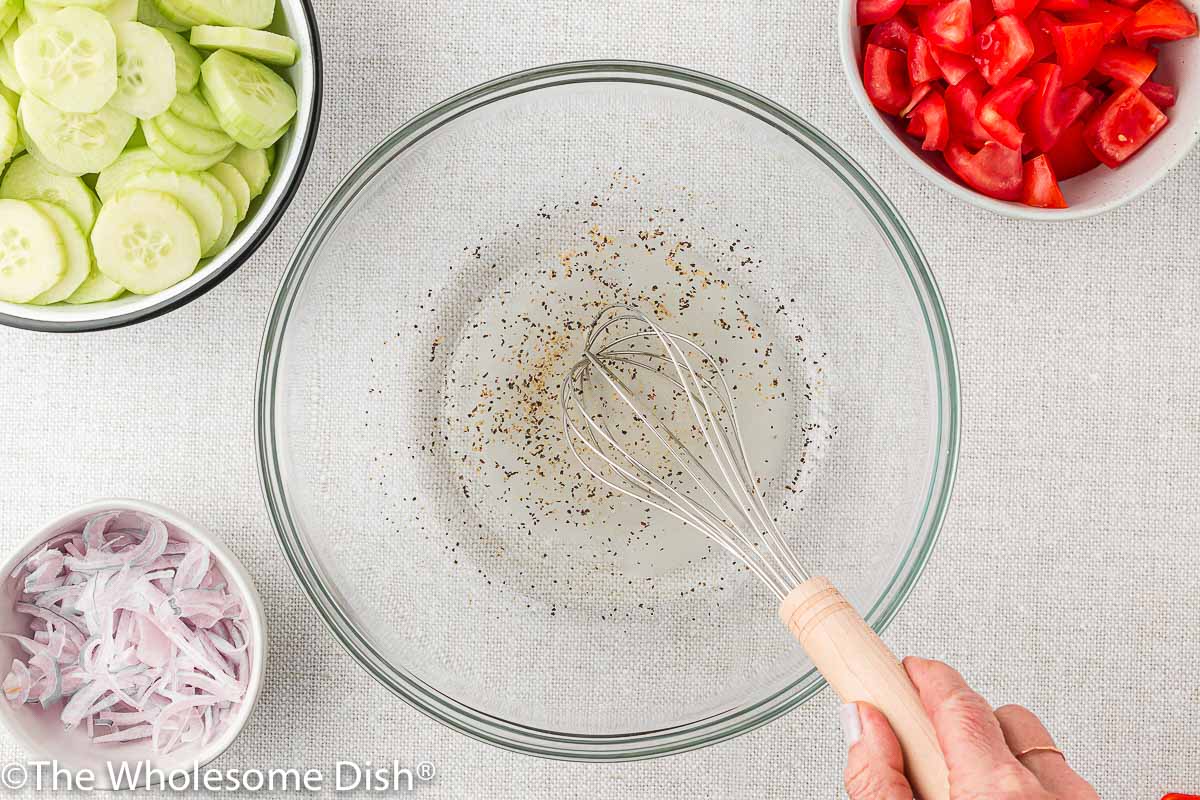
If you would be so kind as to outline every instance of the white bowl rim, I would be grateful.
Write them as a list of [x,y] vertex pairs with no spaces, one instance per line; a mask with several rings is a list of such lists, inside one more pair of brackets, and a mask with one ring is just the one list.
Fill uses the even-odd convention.
[[[216,557],[227,578],[234,583],[244,599],[250,636],[251,671],[245,697],[224,731],[191,759],[201,768],[223,754],[241,734],[255,707],[264,682],[267,651],[266,621],[263,603],[245,567],[233,552],[194,521],[170,509],[155,503],[125,498],[107,498],[88,502],[56,517],[30,536],[7,557],[0,568],[0,575],[8,575],[29,554],[66,525],[84,516],[111,511],[134,511],[157,517],[204,544]],[[34,750],[21,730],[13,724],[10,714],[0,713],[0,722],[14,740],[28,750]],[[72,769],[69,760],[62,753],[36,752],[37,758],[58,761],[65,769]],[[96,773],[96,788],[109,789],[107,773]]]
[[1200,139],[1200,125],[1195,125],[1188,143],[1147,173],[1147,178],[1135,188],[1104,203],[1060,209],[1047,209],[1032,207],[1016,202],[998,200],[979,193],[955,181],[933,168],[913,152],[886,122],[867,97],[860,74],[853,38],[858,29],[856,22],[856,0],[839,0],[838,33],[840,57],[851,91],[864,115],[893,151],[913,169],[939,188],[968,203],[1004,216],[1033,221],[1066,221],[1086,218],[1106,213],[1135,200],[1160,181],[1189,154]]
[[269,238],[294,200],[314,154],[321,115],[324,77],[322,50],[313,0],[289,0],[297,5],[312,52],[306,60],[311,66],[311,100],[307,114],[300,119],[294,157],[287,159],[294,164],[280,171],[287,179],[269,205],[264,201],[253,226],[248,225],[239,231],[229,249],[217,256],[223,263],[209,264],[205,274],[193,283],[186,282],[142,299],[148,301],[130,310],[114,308],[112,313],[71,319],[54,319],[37,313],[41,307],[0,302],[0,317],[0,324],[19,329],[49,333],[80,333],[117,329],[147,321],[183,307],[214,289],[247,262]]

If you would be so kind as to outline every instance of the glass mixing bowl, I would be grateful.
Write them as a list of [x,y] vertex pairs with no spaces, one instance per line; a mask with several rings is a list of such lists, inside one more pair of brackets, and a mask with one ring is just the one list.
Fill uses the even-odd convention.
[[891,202],[844,152],[801,118],[743,88],[699,73],[637,62],[586,62],[545,67],[500,79],[449,99],[411,121],[370,153],[333,194],[305,235],[281,284],[266,331],[258,385],[257,434],[264,493],[288,561],[333,634],[372,676],[426,714],[482,741],[541,756],[597,760],[644,758],[699,747],[752,729],[803,703],[825,685],[778,620],[772,595],[716,549],[662,517],[593,491],[562,450],[556,402],[559,378],[577,356],[580,331],[602,303],[621,299],[653,309],[664,325],[701,337],[719,353],[744,389],[768,502],[809,570],[832,578],[878,631],[897,613],[929,557],[949,500],[956,460],[959,412],[956,364],[948,322],[927,262]]

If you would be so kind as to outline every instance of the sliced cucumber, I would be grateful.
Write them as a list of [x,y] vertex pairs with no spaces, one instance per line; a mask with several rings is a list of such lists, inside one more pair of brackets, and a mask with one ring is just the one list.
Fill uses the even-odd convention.
[[232,194],[221,181],[209,172],[195,173],[195,177],[199,179],[217,196],[221,206],[222,218],[222,225],[216,242],[202,253],[202,258],[209,258],[217,255],[227,247],[233,236],[239,221],[236,202]]
[[153,120],[144,120],[142,124],[142,130],[145,135],[148,147],[171,168],[183,171],[194,172],[203,171],[226,158],[232,150],[223,151],[210,155],[197,155],[188,153],[175,146],[162,134]]
[[179,34],[166,29],[159,29],[174,52],[175,60],[176,91],[181,93],[194,91],[200,79],[200,70],[203,59],[202,55]]
[[130,178],[157,169],[169,169],[167,165],[147,147],[127,149],[112,165],[99,174],[96,185],[96,192],[102,202],[106,202],[122,188]]
[[0,0],[0,36],[4,35],[15,22],[22,11],[23,5],[21,0]]
[[13,46],[20,34],[15,24],[3,38],[0,48],[0,84],[19,95],[25,92],[26,88],[12,61]]
[[273,171],[274,170],[277,156],[277,144],[272,144],[264,150],[267,158],[269,168]]
[[163,192],[133,189],[120,192],[108,203],[103,206],[91,238],[97,265],[104,275],[130,291],[139,294],[153,294],[175,285],[193,273],[199,262],[201,249],[196,223],[181,203],[169,194]]
[[89,8],[71,7],[57,12],[45,22],[37,23],[24,32],[14,44],[12,56],[13,63],[27,89],[62,112],[93,113],[100,110],[117,91],[116,38],[110,23],[103,15]]
[[87,278],[73,294],[65,299],[65,303],[76,305],[107,301],[115,299],[125,293],[124,288],[107,277],[93,263],[92,268]]
[[102,12],[114,26],[120,23],[137,21],[138,15],[138,0],[112,0],[111,5],[103,9]]
[[[0,84],[0,98],[6,101],[15,112],[19,103],[20,95],[3,84]],[[2,50],[0,50],[0,54],[2,54]]]
[[176,0],[152,0],[155,6],[160,15],[175,25],[179,26],[183,29],[189,29],[198,24],[203,24],[203,21],[188,17],[182,10]]
[[63,276],[66,270],[67,256],[65,246],[51,219],[28,202],[16,200],[0,200],[0,300],[19,303],[26,303],[54,286]]
[[61,207],[69,213],[86,235],[92,230],[100,202],[80,178],[58,175],[46,169],[42,162],[32,155],[26,155],[13,162],[0,182],[0,198],[29,201],[43,201]]
[[48,305],[63,301],[77,290],[87,278],[91,270],[92,260],[90,247],[86,236],[74,219],[66,210],[54,204],[41,201],[31,201],[32,205],[50,219],[63,242],[66,256],[66,267],[64,273],[57,283],[30,301],[33,305]]
[[299,46],[289,37],[265,31],[242,27],[222,27],[205,25],[192,28],[190,35],[190,43],[194,47],[206,50],[224,49],[270,64],[287,67],[294,65],[299,56]]
[[17,145],[20,140],[20,135],[17,123],[17,116],[14,110],[6,98],[0,98],[0,170],[12,159]]
[[110,101],[111,105],[140,119],[147,119],[164,113],[176,96],[176,82],[175,51],[168,42],[165,34],[156,29],[138,22],[124,22],[113,26],[117,42],[118,89]]
[[165,4],[178,9],[189,18],[196,20],[196,24],[203,24],[229,26],[240,26],[259,29],[268,27],[273,19],[275,8],[275,0],[168,0],[160,0],[160,7]]
[[207,58],[201,68],[201,86],[205,99],[227,133],[236,141],[252,149],[273,143],[274,139],[263,144],[258,144],[262,139],[283,132],[297,113],[297,98],[294,90],[285,80],[265,65],[226,50],[218,50]]
[[200,94],[195,91],[191,92],[178,94],[170,109],[171,113],[188,124],[208,130],[221,131],[220,124]]
[[236,168],[250,186],[252,198],[258,197],[264,191],[272,172],[265,152],[261,150],[251,150],[238,146],[223,160]]
[[80,7],[99,10],[111,6],[112,0],[54,0],[53,4],[58,6],[67,7]]
[[147,190],[165,193],[175,198],[188,212],[197,224],[201,254],[208,254],[219,240],[224,226],[224,208],[220,197],[210,184],[199,177],[208,173],[183,173],[170,170],[152,170],[141,175],[131,177],[117,195],[133,190]]
[[[51,16],[63,8],[63,6],[49,3],[38,2],[37,0],[25,0],[24,5],[24,13],[28,14],[34,21],[39,22],[47,21]],[[0,7],[4,5],[4,0],[0,0]],[[0,20],[4,14],[0,11]]]
[[185,152],[202,156],[228,151],[235,143],[222,131],[213,131],[189,124],[168,111],[154,119],[158,129],[169,142]]
[[186,31],[189,26],[178,24],[166,18],[161,12],[153,0],[137,0],[137,20],[147,25],[174,32]]
[[235,202],[238,223],[242,222],[247,217],[252,199],[251,190],[245,179],[237,169],[230,164],[223,162],[215,165],[209,169],[209,173],[219,180],[230,193]]
[[124,112],[107,106],[94,114],[62,112],[49,105],[30,92],[22,96],[19,107],[19,115],[26,147],[52,170],[61,174],[77,176],[102,171],[114,162],[128,143],[137,125],[136,118]]

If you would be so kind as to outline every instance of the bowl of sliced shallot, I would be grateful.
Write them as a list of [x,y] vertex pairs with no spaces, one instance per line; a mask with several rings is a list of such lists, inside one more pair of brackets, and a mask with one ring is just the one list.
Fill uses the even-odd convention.
[[0,720],[36,759],[51,760],[74,774],[88,773],[94,788],[137,788],[151,785],[156,775],[201,767],[225,751],[244,727],[262,686],[265,656],[265,624],[261,602],[245,569],[228,549],[194,523],[165,508],[136,500],[104,500],[85,505],[53,521],[13,554],[5,564],[0,599],[0,669],[4,672]]
[[852,91],[871,124],[909,165],[946,191],[977,206],[1012,217],[1042,220],[1065,220],[1100,214],[1133,200],[1165,176],[1200,140],[1200,47],[1194,0],[841,0],[841,53]]

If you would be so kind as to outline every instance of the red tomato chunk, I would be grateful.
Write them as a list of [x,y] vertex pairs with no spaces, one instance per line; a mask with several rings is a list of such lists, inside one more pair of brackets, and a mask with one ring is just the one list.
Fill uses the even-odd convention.
[[1160,45],[1200,34],[1191,0],[855,0],[864,35],[863,82],[869,101],[882,113],[897,118],[905,133],[924,151],[936,154],[967,187],[993,198],[1053,209],[1068,207],[1059,183],[1103,165],[1116,169],[1149,143],[1169,122],[1164,110],[1176,104],[1177,87],[1152,79],[1158,70]]

